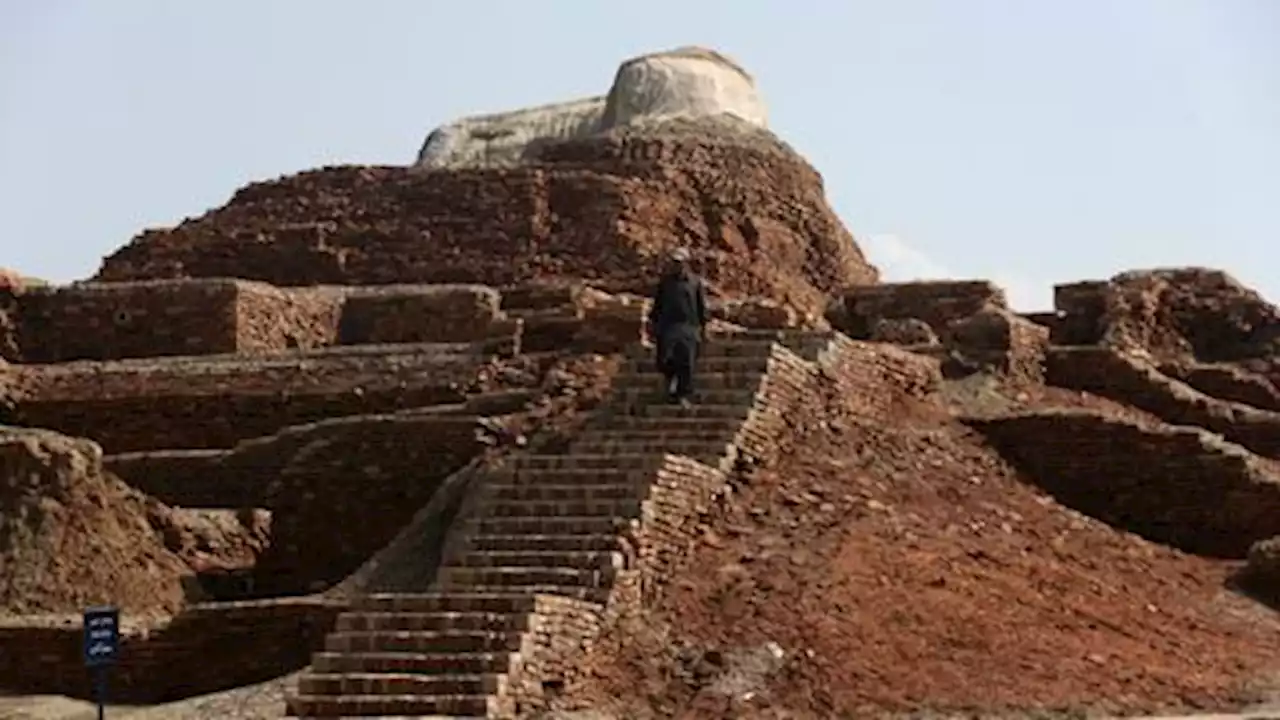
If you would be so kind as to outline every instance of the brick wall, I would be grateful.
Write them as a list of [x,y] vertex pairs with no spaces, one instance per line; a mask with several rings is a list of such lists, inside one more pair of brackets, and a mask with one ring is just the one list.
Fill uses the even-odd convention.
[[167,505],[188,508],[226,508],[263,507],[265,496],[261,481],[243,482],[251,478],[231,478],[218,471],[220,461],[227,452],[222,450],[168,450],[164,451],[124,453],[104,456],[103,465],[106,470],[119,477],[128,484]]
[[330,596],[347,598],[374,593],[397,593],[424,592],[432,586],[440,563],[445,555],[449,533],[457,517],[465,517],[467,504],[475,502],[484,480],[484,470],[490,467],[481,457],[438,483],[429,501],[423,505],[386,545],[366,559],[358,569],[325,593]]
[[314,349],[336,344],[340,313],[343,306],[344,289],[331,287],[305,288],[278,288],[265,283],[237,281],[235,351],[244,354],[260,354],[290,349]]
[[[145,632],[126,632],[122,638],[120,665],[113,669],[110,680],[113,701],[124,703],[158,703],[274,679],[305,666],[346,603],[334,599],[300,598],[292,599],[196,605],[165,625]],[[91,685],[82,660],[82,632],[78,617],[55,625],[41,618],[17,618],[0,622],[0,689],[23,694],[57,694],[86,699],[91,698]]]
[[1163,374],[1148,362],[1121,354],[1108,348],[1052,348],[1047,357],[1047,379],[1052,385],[1095,393],[1147,411],[1172,424],[1194,426],[1213,431],[1260,454],[1270,457],[1280,457],[1280,414],[1214,398]]
[[308,348],[330,344],[336,333],[337,312],[342,298],[338,292],[323,289],[285,290],[258,283],[226,279],[162,280],[115,283],[87,283],[58,288],[39,288],[26,291],[19,297],[20,316],[18,342],[24,361],[36,363],[243,352],[254,353],[291,348]]
[[403,345],[332,349],[284,355],[269,359],[212,358],[139,360],[99,364],[73,364],[62,366],[29,366],[23,370],[31,389],[20,401],[14,413],[17,422],[98,440],[109,453],[178,448],[192,449],[230,447],[241,440],[269,435],[283,427],[331,417],[366,414],[461,401],[486,362],[468,346]]
[[20,384],[22,377],[18,370],[0,358],[0,424],[13,424],[13,410],[21,395]]
[[1224,400],[1241,403],[1262,409],[1280,411],[1280,390],[1266,377],[1232,365],[1202,364],[1167,364],[1160,367],[1161,372],[1184,382],[1205,394]]
[[815,324],[816,319],[812,317],[806,318],[790,306],[769,298],[743,298],[737,299],[710,301],[709,313],[711,316],[745,328],[774,329],[786,329]]
[[520,651],[521,660],[519,669],[512,675],[513,684],[509,692],[517,717],[524,717],[533,712],[544,709],[557,694],[580,679],[583,668],[582,658],[589,652],[600,629],[602,618],[600,606],[591,602],[550,595],[538,595]]
[[[357,570],[363,562],[394,539],[396,535],[432,497],[443,480],[475,458],[487,447],[478,435],[476,417],[407,415],[361,418],[346,422],[325,422],[286,439],[285,444],[302,448],[297,454],[285,450],[283,467],[269,476],[265,506],[272,511],[272,541],[255,567],[255,588],[263,594],[295,594],[325,589]],[[265,464],[248,460],[247,465],[258,469]]]
[[1107,293],[1109,285],[1106,281],[1085,281],[1054,286],[1054,307],[1061,316],[1053,339],[1054,343],[1064,345],[1093,345],[1101,342],[1105,331],[1104,317],[1107,310]]
[[971,363],[983,369],[1001,373],[1011,378],[1038,383],[1043,380],[1045,353],[1049,344],[1050,330],[1010,311],[990,306],[969,317],[952,323],[947,345],[961,356],[962,362]]
[[1185,427],[1146,427],[1133,422],[1074,409],[966,421],[985,434],[1002,454],[1063,503],[1113,525],[1196,554],[1243,559],[1251,543],[1280,533],[1280,477],[1276,477],[1268,464],[1240,448],[1204,431]]
[[1007,308],[1007,301],[1003,290],[988,281],[932,281],[927,282],[893,283],[849,287],[844,290],[841,299],[841,306],[832,319],[832,324],[855,339],[868,339],[876,321],[883,319],[917,318],[929,324],[940,337],[946,337],[950,323],[970,316],[989,306]]
[[855,341],[839,335],[831,337],[829,347],[819,353],[817,359],[823,376],[836,381],[850,393],[856,394],[855,406],[871,418],[887,417],[903,402],[924,400],[936,393],[941,383],[941,373],[937,360],[925,357],[888,345]]
[[18,296],[12,288],[0,287],[0,362],[6,361],[15,362],[22,360],[19,345],[19,312]]
[[483,340],[497,334],[513,332],[515,327],[500,309],[501,295],[495,288],[481,285],[394,285],[357,288],[349,290],[342,310],[340,342],[346,344],[410,343],[417,342],[467,342]]

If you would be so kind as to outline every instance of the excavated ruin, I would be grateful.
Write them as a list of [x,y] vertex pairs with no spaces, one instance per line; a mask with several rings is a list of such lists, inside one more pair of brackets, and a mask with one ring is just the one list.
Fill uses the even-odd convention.
[[[0,459],[0,691],[88,696],[76,626],[33,616],[105,601],[123,604],[129,626],[113,689],[123,701],[150,704],[297,674],[268,706],[234,710],[245,716],[536,716],[546,710],[588,710],[603,718],[873,717],[888,713],[1119,714],[1244,706],[1273,694],[1280,635],[1280,470],[1279,311],[1221,271],[1198,268],[1147,270],[1056,287],[1054,312],[1017,314],[999,287],[981,280],[883,283],[826,201],[820,174],[771,132],[753,76],[718,52],[687,47],[622,62],[608,92],[586,99],[446,122],[429,133],[413,167],[325,167],[243,187],[223,206],[168,229],[147,230],[107,258],[93,283],[0,290],[0,424]],[[714,297],[697,405],[687,410],[663,402],[643,333],[647,292],[667,249],[687,244]]]
[[92,441],[40,430],[0,427],[0,614],[77,613],[88,605],[114,603],[131,615],[167,614],[179,608],[183,599],[181,578],[189,572],[189,567],[166,547],[159,531],[168,510],[102,470],[102,450]]
[[[146,231],[103,261],[99,281],[195,277],[241,277],[285,285],[473,282],[501,286],[537,279],[586,278],[612,290],[647,288],[670,246],[688,245],[714,293],[725,297],[757,295],[775,298],[817,317],[824,311],[826,296],[850,284],[873,283],[878,277],[826,201],[820,173],[766,128],[751,78],[715,57],[686,50],[624,64],[613,90],[609,121],[588,122],[589,132],[551,132],[581,121],[556,120],[565,109],[537,108],[436,130],[423,153],[444,142],[448,158],[414,167],[331,167],[244,187],[224,206],[170,229]],[[515,145],[500,164],[479,138],[506,137]],[[653,106],[641,107],[626,98],[643,98]]]

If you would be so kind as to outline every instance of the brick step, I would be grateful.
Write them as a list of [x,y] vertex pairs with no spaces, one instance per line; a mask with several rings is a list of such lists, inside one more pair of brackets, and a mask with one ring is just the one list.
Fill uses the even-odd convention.
[[500,674],[508,672],[515,655],[507,652],[449,653],[347,653],[319,652],[312,655],[312,671],[318,673],[412,673],[422,675],[479,674]]
[[[750,357],[702,356],[696,359],[695,372],[702,373],[763,373],[769,371],[769,356]],[[619,369],[618,374],[623,375],[642,373],[650,373],[656,370],[652,357],[646,358],[632,358],[623,363]]]
[[613,535],[618,527],[618,519],[611,517],[598,516],[588,517],[508,517],[488,517],[472,518],[467,521],[478,535]]
[[614,499],[551,501],[514,501],[498,500],[486,498],[481,504],[476,516],[482,518],[521,517],[636,517],[640,514],[642,501],[638,498],[626,499]]
[[[755,338],[748,336],[719,336],[702,343],[699,349],[699,358],[740,357],[766,357],[770,355],[776,342],[773,338]],[[624,355],[629,359],[652,362],[656,352],[656,346],[639,344],[634,344],[627,347]]]
[[588,440],[576,442],[572,445],[573,449],[595,453],[641,453],[648,452],[657,454],[664,453],[696,457],[719,456],[726,453],[731,443],[726,441],[688,440],[657,437],[650,439],[610,439]]
[[[736,389],[756,389],[767,376],[764,371],[742,373],[730,372],[704,372],[698,371],[694,382],[701,389],[713,390]],[[664,378],[659,372],[646,372],[623,373],[616,376],[612,384],[615,390],[647,389],[654,390],[663,390]]]
[[553,321],[562,320],[582,320],[579,311],[571,306],[556,306],[539,308],[521,307],[503,308],[509,318],[527,320],[549,320]]
[[[520,592],[526,592],[532,595],[552,595],[596,603],[604,603],[608,601],[611,588],[607,587],[592,587],[561,585],[526,585],[519,588]],[[510,591],[510,587],[504,586],[479,586],[473,589],[481,590]]]
[[436,582],[441,588],[458,587],[490,587],[519,588],[547,586],[593,588],[603,587],[609,581],[602,568],[554,567],[473,567],[451,565],[440,567]]
[[532,612],[535,608],[535,599],[521,593],[436,593],[382,593],[359,596],[354,601],[353,610],[366,612],[417,613],[486,613],[509,614]]
[[[489,551],[469,550],[455,559],[448,561],[449,566],[481,568],[482,567],[567,567],[585,569],[595,569],[612,566],[617,551],[565,551],[523,550]],[[527,618],[527,615],[522,615],[513,617]],[[523,623],[519,629],[525,629]]]
[[590,432],[599,430],[633,429],[642,431],[663,430],[715,430],[727,432],[736,432],[742,428],[742,420],[738,418],[696,417],[681,417],[669,418],[620,415],[601,416],[590,423],[582,432]]
[[745,420],[753,409],[751,404],[731,404],[727,405],[707,404],[695,404],[687,408],[674,404],[652,404],[626,407],[620,414],[639,417],[674,418],[730,418]]
[[610,552],[616,550],[619,544],[617,535],[609,533],[594,535],[544,535],[530,534],[508,535],[475,535],[466,540],[466,549],[470,552],[488,552],[492,553],[513,552]]
[[659,467],[659,459],[655,460],[652,455],[646,455],[650,462],[650,467],[640,470],[621,470],[610,468],[588,468],[580,469],[558,468],[509,468],[493,473],[486,487],[491,488],[512,486],[622,485],[645,487],[652,482]]
[[[754,388],[709,389],[699,388],[694,391],[692,398],[695,403],[710,405],[753,405],[762,401]],[[610,406],[627,405],[667,405],[672,403],[659,386],[653,389],[629,388],[615,391],[609,401]]]
[[506,676],[501,674],[445,674],[429,675],[397,673],[358,673],[324,674],[312,672],[299,677],[297,694],[305,696],[329,696],[344,695],[367,696],[377,695],[454,696],[487,695],[499,693],[505,689]]
[[[353,653],[382,652],[439,653],[448,652],[513,652],[519,649],[522,636],[521,631],[486,631],[446,630],[435,631],[333,632],[326,637],[324,648],[326,652],[349,652]],[[504,589],[500,586],[493,589]]]
[[[570,453],[555,455],[528,455],[517,457],[508,470],[523,473],[533,470],[585,470],[589,469],[629,471],[653,471],[662,464],[662,459],[649,454],[621,455],[592,455],[580,453]],[[499,471],[495,475],[500,476],[506,471]]]
[[729,443],[734,441],[739,427],[725,428],[670,428],[664,427],[642,428],[618,427],[620,428],[594,428],[582,431],[574,439],[574,445],[591,445],[598,442],[641,441],[655,441],[668,440],[682,442],[692,441]]
[[460,630],[469,631],[522,631],[527,629],[529,613],[437,612],[377,612],[347,611],[338,616],[334,632],[380,632]]
[[425,696],[421,695],[359,695],[327,696],[299,695],[287,698],[287,715],[293,717],[322,718],[371,717],[410,717],[439,716],[457,718],[462,717],[487,718],[498,709],[498,700],[490,695]]
[[[650,483],[641,481],[580,483],[574,484],[548,484],[527,481],[522,483],[513,483],[491,484],[487,487],[488,499],[505,502],[577,502],[599,500],[642,500],[647,496]],[[600,479],[595,473],[587,477]]]

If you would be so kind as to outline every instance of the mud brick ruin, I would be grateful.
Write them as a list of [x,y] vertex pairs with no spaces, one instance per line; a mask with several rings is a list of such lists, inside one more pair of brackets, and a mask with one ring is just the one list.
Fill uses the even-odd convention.
[[[225,205],[171,228],[146,230],[104,260],[96,278],[59,287],[0,286],[0,692],[89,696],[76,614],[88,603],[118,603],[125,619],[122,661],[111,682],[119,702],[160,703],[286,677],[285,696],[251,717],[453,716],[534,718],[540,711],[590,709],[616,717],[869,717],[883,712],[1021,709],[1125,712],[1242,706],[1280,648],[1268,603],[1280,600],[1280,311],[1220,271],[1192,268],[1139,271],[1056,287],[1052,312],[1017,313],[1000,288],[982,279],[884,283],[826,202],[820,174],[767,129],[766,111],[749,73],[716,52],[689,47],[625,62],[606,96],[462,120],[435,129],[412,167],[325,167],[241,188]],[[664,404],[643,334],[650,285],[672,247],[689,246],[714,300],[693,408]]]

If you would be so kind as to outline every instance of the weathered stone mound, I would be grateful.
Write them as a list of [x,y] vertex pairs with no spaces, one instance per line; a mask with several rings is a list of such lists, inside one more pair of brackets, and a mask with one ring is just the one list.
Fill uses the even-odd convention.
[[1227,362],[1269,357],[1280,349],[1280,310],[1224,272],[1200,267],[1126,272],[1107,281],[1077,283],[1055,287],[1055,306],[1064,315],[1057,343],[1078,345],[1100,343],[1126,350],[1146,351],[1161,362]]
[[1280,534],[1280,480],[1273,466],[1243,448],[1201,430],[1187,427],[1151,426],[1081,410],[1052,410],[967,421],[987,436],[1003,455],[1064,504],[1118,527],[1195,554],[1242,559],[1253,542]]
[[716,51],[695,47],[643,55],[623,62],[607,95],[504,112],[463,118],[432,130],[418,155],[418,165],[427,169],[512,166],[533,159],[543,145],[591,135],[624,126],[729,115],[762,128],[766,123],[766,111],[753,78],[738,64]]
[[821,178],[805,161],[776,144],[745,142],[734,136],[692,132],[684,134],[611,135],[547,149],[548,163],[507,170],[469,170],[425,173],[393,167],[328,167],[243,188],[223,207],[168,230],[148,230],[105,260],[97,279],[115,281],[149,278],[240,277],[283,285],[425,283],[479,283],[504,287],[534,280],[587,279],[607,289],[646,289],[660,270],[666,250],[681,243],[690,247],[714,294],[725,297],[758,296],[781,300],[806,313],[821,314],[827,294],[851,284],[876,282],[877,275],[825,201]]
[[95,603],[114,603],[130,614],[174,611],[182,601],[181,577],[188,571],[186,565],[165,547],[155,528],[167,510],[103,471],[101,450],[95,443],[44,431],[0,427],[0,613],[71,613]]

